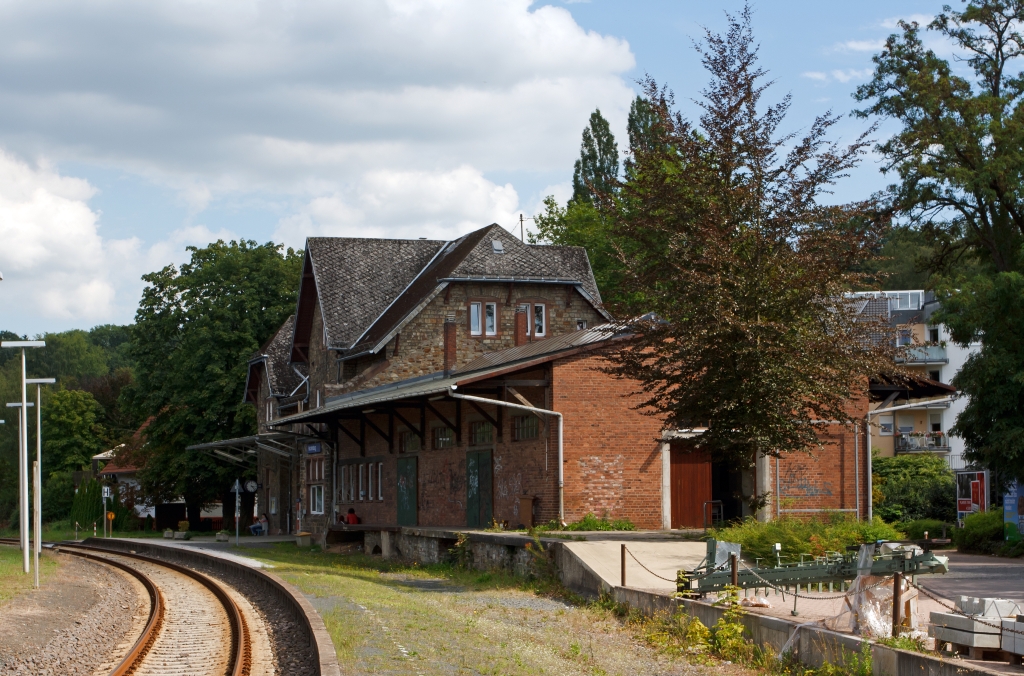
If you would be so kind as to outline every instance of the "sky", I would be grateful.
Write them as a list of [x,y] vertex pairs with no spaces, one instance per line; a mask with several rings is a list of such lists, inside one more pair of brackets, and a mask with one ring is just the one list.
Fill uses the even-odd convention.
[[[692,40],[726,27],[725,12],[740,11],[743,3],[730,0],[577,1],[403,0],[154,0],[144,3],[121,0],[12,0],[0,4],[0,274],[0,328],[29,335],[133,320],[145,273],[188,260],[188,248],[220,239],[249,239],[301,248],[306,236],[425,237],[450,239],[492,222],[517,230],[519,216],[537,213],[543,196],[570,197],[572,168],[589,114],[599,107],[625,151],[625,117],[645,74],[672,88],[682,113],[695,116],[694,100],[707,81]],[[761,62],[776,82],[765,96],[770,103],[789,93],[794,98],[784,129],[799,132],[826,110],[845,115],[832,137],[852,142],[870,123],[847,115],[857,106],[850,94],[871,75],[871,58],[901,18],[927,23],[943,3],[920,0],[862,0],[856,3],[762,0],[752,4]],[[834,200],[861,199],[889,183],[876,157],[870,157],[835,189]],[[875,137],[893,132],[884,123]]]

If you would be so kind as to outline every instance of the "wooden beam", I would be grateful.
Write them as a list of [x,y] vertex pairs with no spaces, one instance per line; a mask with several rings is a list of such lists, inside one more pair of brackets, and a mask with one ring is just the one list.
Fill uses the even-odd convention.
[[359,438],[342,425],[338,424],[338,429],[340,430],[357,444],[360,449],[361,455],[365,456],[365,424],[360,424],[360,434]]
[[474,401],[468,399],[468,403],[493,426],[497,429],[497,421],[491,415],[486,412]]
[[454,431],[456,428],[456,424],[451,421],[444,415],[437,410],[431,402],[427,401],[425,404],[425,409],[429,409],[435,416],[449,428]]
[[[361,419],[364,424],[368,426],[389,444],[389,449],[391,451],[393,435],[386,433],[368,418],[363,414]],[[393,422],[393,418],[389,416],[389,420]],[[390,431],[393,431],[393,427],[390,427]]]
[[421,425],[420,430],[401,414],[397,410],[393,410],[394,416],[398,418],[400,422],[413,431],[420,438],[421,442],[425,442],[425,427]]

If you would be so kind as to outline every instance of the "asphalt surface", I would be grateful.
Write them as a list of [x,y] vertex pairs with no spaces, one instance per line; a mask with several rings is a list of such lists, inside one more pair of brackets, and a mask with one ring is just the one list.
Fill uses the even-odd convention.
[[955,552],[935,552],[949,557],[950,571],[947,575],[931,575],[918,577],[918,583],[930,591],[953,601],[959,596],[1007,598],[1016,601],[1024,606],[1024,559],[1011,559],[988,556],[962,554]]

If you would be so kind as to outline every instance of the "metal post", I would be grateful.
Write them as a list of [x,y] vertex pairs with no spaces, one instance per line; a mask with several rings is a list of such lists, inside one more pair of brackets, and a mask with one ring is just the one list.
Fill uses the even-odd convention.
[[[34,509],[35,545],[34,549],[36,556],[35,564],[38,569],[38,555],[41,551],[41,441],[41,385],[37,383],[37,397],[36,401],[37,421],[37,450],[36,461],[34,467],[34,481],[35,485],[34,502],[33,511]],[[38,570],[36,572],[36,585],[38,588]]]
[[[33,548],[34,564],[34,588],[40,588],[39,575],[39,557],[40,551],[39,546],[41,542],[40,529],[40,525],[41,521],[38,517],[38,511],[35,513],[35,547]],[[38,509],[39,500],[38,497],[40,489],[40,479],[38,471],[38,461],[33,463],[33,490],[36,497],[35,501]]]
[[626,544],[621,544],[620,552],[621,554],[621,579],[620,586],[626,587]]
[[21,473],[20,478],[21,491],[20,498],[20,514],[21,544],[23,552],[23,570],[26,575],[30,572],[30,565],[29,552],[30,548],[29,533],[29,504],[28,495],[29,491],[28,468],[28,430],[27,407],[27,385],[26,354],[24,346],[21,351],[22,371],[22,389],[21,406],[22,416],[21,435],[22,439],[19,468]]
[[738,587],[738,557],[736,553],[731,553],[730,556],[731,573],[731,577],[730,584],[734,587]]
[[902,584],[903,574],[897,571],[894,575],[893,604],[892,627],[892,636],[896,639],[900,634],[901,617],[902,603]]
[[236,547],[240,546],[239,540],[240,526],[240,498],[241,486],[240,482],[237,478],[233,488],[236,496],[235,514],[236,530]]

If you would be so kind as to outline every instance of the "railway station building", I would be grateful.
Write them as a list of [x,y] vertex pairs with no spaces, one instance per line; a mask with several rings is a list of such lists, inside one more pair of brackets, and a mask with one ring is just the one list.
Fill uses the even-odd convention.
[[[636,384],[607,374],[607,354],[629,339],[603,306],[585,250],[578,247],[526,244],[496,224],[451,241],[332,238],[308,238],[296,312],[250,361],[245,397],[257,409],[258,435],[199,445],[238,465],[255,462],[258,479],[257,512],[267,512],[273,534],[306,531],[325,537],[352,509],[365,526],[483,528],[497,522],[512,528],[555,520],[576,521],[587,514],[628,519],[643,530],[702,526],[708,520],[749,516],[751,499],[768,494],[761,516],[802,516],[833,509],[866,516],[869,453],[860,427],[830,429],[826,446],[812,455],[759,460],[752,470],[736,470],[689,451],[702,429],[666,430],[662,421],[637,407]],[[851,402],[856,411],[868,410],[867,400]]]

